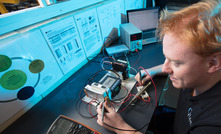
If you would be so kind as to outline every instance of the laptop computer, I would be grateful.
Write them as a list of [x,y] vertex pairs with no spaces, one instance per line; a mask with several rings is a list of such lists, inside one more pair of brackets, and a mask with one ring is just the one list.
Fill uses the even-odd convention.
[[151,7],[149,8],[135,9],[131,10],[127,10],[127,22],[133,24],[142,31],[143,35],[142,45],[144,45],[152,43],[158,42],[157,38],[155,36],[155,32],[158,25],[159,16],[160,8],[158,7]]

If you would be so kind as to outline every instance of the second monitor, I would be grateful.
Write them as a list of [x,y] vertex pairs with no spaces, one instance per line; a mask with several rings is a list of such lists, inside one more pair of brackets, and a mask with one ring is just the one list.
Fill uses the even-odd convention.
[[143,34],[143,39],[142,44],[144,45],[152,43],[158,42],[157,38],[155,37],[155,33],[157,26],[158,28],[159,12],[160,7],[152,7],[150,8],[145,8],[139,9],[127,10],[127,19],[128,23],[131,23],[141,30]]

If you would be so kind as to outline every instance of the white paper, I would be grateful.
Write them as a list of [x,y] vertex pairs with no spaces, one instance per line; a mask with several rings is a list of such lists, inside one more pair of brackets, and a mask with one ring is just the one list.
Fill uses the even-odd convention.
[[113,28],[117,28],[119,32],[119,26],[121,23],[121,13],[120,2],[118,1],[114,2],[112,2],[105,5],[103,5],[97,8],[98,16],[101,28],[103,39],[104,40],[106,39],[112,30]]
[[69,18],[64,19],[47,26],[43,28],[41,28],[41,30],[43,34],[59,65],[62,70],[63,73],[66,74],[76,67],[79,64],[86,59],[86,58],[79,36],[73,17],[69,17]]
[[[3,66],[1,66],[0,71],[0,116],[0,125],[6,121],[11,118],[15,114],[23,109],[26,109],[26,106],[39,100],[42,99],[41,95],[45,92],[63,76],[63,75],[51,52],[40,31],[41,30],[36,30],[35,32],[29,33],[22,36],[16,39],[9,41],[6,43],[2,43],[0,46],[1,55],[0,65],[6,65],[11,61],[11,66],[9,63],[5,70]],[[25,75],[27,79],[25,81]],[[15,72],[11,74],[10,72]],[[1,58],[6,57],[8,58]],[[41,62],[34,62],[39,61]]]
[[101,49],[103,43],[101,34],[100,30],[100,26],[98,20],[96,9],[95,8],[87,11],[85,11],[74,16],[82,42],[86,53],[87,57],[93,57],[95,56],[97,51]]

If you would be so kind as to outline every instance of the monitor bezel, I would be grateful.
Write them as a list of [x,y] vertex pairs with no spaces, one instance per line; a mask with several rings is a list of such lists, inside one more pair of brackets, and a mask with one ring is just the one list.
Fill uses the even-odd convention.
[[[148,10],[158,9],[158,19],[159,21],[160,13],[160,7],[150,7],[146,8],[142,8],[136,9],[126,10],[126,17],[127,15],[126,19],[127,18],[126,22],[129,23],[130,23],[129,20],[129,15],[128,14],[132,12],[136,12]],[[152,29],[141,30],[144,31],[149,31],[156,30],[156,28],[152,28]]]

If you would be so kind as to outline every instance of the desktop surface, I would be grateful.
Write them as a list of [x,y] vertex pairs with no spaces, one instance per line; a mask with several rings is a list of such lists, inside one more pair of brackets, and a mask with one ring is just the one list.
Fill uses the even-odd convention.
[[[12,134],[16,133],[29,134],[45,134],[55,119],[60,115],[64,115],[82,123],[102,133],[109,134],[113,133],[102,127],[97,124],[95,119],[91,117],[86,117],[90,114],[87,113],[87,106],[83,106],[79,109],[83,114],[87,114],[87,116],[83,117],[80,115],[76,109],[79,99],[79,92],[85,85],[89,76],[94,73],[101,69],[100,62],[104,55],[100,54],[90,61],[83,67],[79,70],[42,100],[28,111],[11,125],[1,133],[3,134]],[[124,112],[120,113],[125,120],[135,128],[138,129],[140,128],[150,121],[156,105],[155,100],[155,92],[152,86],[149,92],[151,99],[151,103],[143,105],[143,102],[138,102],[139,105],[135,105],[127,108]],[[137,69],[141,66],[145,68],[149,68],[164,63],[164,57],[162,51],[162,46],[159,42],[159,44],[151,44],[143,47],[142,51],[135,52],[128,55],[128,58],[132,67]],[[157,87],[157,97],[159,98],[162,89],[163,89],[166,77],[153,77]],[[97,113],[96,112],[96,108],[91,106],[93,114]],[[147,126],[141,130],[142,132],[146,131]],[[135,75],[136,73],[131,70],[131,73]]]

